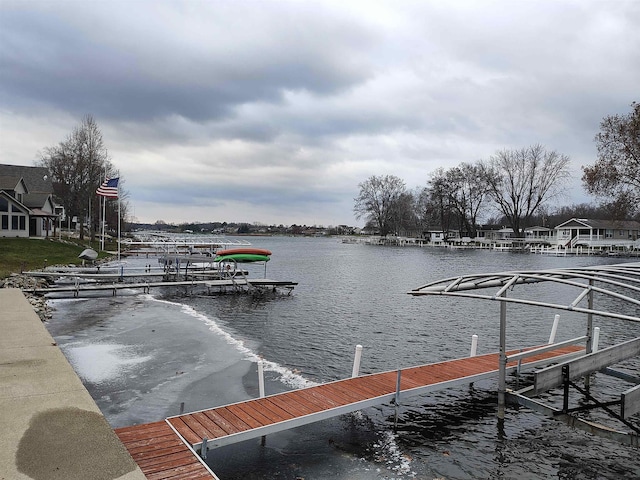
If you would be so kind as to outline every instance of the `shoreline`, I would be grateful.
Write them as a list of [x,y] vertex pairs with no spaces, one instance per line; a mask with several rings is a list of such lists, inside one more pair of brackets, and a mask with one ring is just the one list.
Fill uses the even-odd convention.
[[3,433],[0,445],[0,477],[17,479],[62,480],[86,479],[88,471],[100,471],[104,478],[127,480],[144,480],[144,476],[115,434],[102,413],[50,334],[19,289],[0,289],[0,297],[3,307],[0,318],[3,334],[0,338],[0,385],[0,429]]

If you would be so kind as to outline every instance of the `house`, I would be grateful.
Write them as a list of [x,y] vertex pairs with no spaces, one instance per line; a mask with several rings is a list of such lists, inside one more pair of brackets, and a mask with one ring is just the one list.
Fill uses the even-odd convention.
[[460,236],[458,231],[450,229],[446,230],[439,226],[437,226],[424,230],[422,233],[422,238],[428,243],[441,246],[453,241],[459,240]]
[[550,244],[555,242],[555,238],[556,230],[552,228],[545,227],[539,226],[534,226],[532,227],[528,227],[524,229],[525,239],[526,243],[543,244]]
[[595,247],[599,248],[616,247],[631,247],[638,245],[640,237],[640,222],[631,220],[601,220],[573,218],[555,227],[558,246],[573,248],[577,246]]
[[46,237],[55,227],[56,207],[53,197],[53,189],[48,170],[43,167],[35,167],[0,164],[0,237],[24,237],[35,236]]

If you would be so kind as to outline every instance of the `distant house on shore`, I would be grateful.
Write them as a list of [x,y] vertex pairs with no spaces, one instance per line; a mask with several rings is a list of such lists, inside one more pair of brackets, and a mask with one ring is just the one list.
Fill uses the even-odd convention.
[[640,238],[640,222],[632,220],[601,220],[573,218],[555,227],[558,245],[571,248],[578,246],[597,247],[633,246],[636,241]]
[[55,229],[56,207],[53,198],[53,188],[47,168],[0,164],[0,237],[26,237],[33,236],[46,237]]

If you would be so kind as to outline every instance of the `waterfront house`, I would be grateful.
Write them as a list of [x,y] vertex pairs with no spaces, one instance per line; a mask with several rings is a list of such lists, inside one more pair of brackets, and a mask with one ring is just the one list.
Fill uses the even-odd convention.
[[629,248],[640,247],[640,222],[631,220],[609,220],[587,219],[572,218],[555,227],[558,246],[569,248],[580,246],[602,249],[624,247]]
[[26,237],[33,236],[46,237],[53,230],[56,207],[53,197],[53,188],[47,168],[0,164],[0,237]]
[[550,244],[555,243],[555,238],[556,230],[552,228],[537,226],[529,227],[524,229],[526,243],[533,244]]

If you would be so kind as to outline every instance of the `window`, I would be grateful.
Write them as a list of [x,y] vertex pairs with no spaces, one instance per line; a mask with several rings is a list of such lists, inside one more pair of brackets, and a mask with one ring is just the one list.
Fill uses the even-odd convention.
[[8,221],[9,216],[7,215],[2,215],[1,222],[1,229],[4,230],[8,230],[9,228],[9,219]]
[[26,217],[23,215],[22,215],[18,217],[19,219],[19,230],[26,230]]
[[9,211],[8,206],[8,201],[4,198],[0,197],[0,212],[7,212]]
[[11,217],[12,223],[12,229],[14,230],[18,230],[19,222],[19,217],[15,215]]
[[611,229],[606,229],[605,232],[605,238],[613,238],[613,230]]

